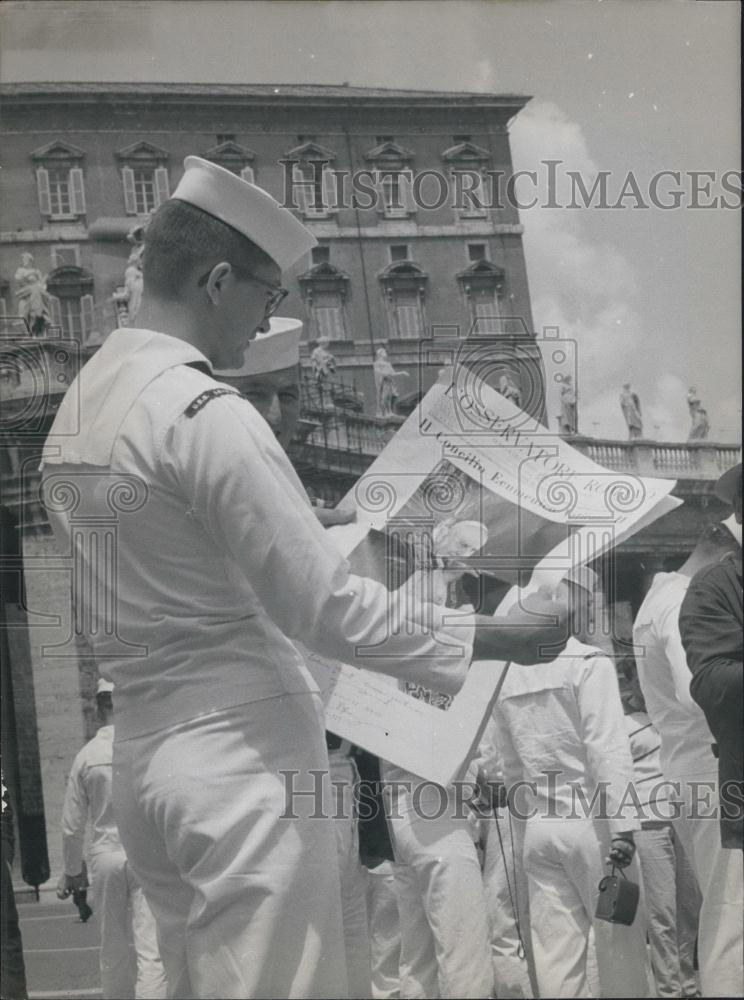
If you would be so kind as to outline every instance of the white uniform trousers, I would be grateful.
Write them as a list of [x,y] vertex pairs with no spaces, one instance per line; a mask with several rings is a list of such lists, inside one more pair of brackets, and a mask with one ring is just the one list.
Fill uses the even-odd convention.
[[[692,862],[702,897],[699,921],[698,952],[699,977],[703,996],[734,997],[744,996],[744,859],[742,851],[722,848],[718,818],[701,815],[696,818],[684,817],[674,823]],[[716,781],[709,801],[718,804],[718,786]],[[706,810],[702,805],[699,810],[703,815]]]
[[490,951],[490,930],[481,869],[475,845],[476,827],[460,814],[465,807],[456,801],[454,792],[395,768],[385,767],[384,779],[412,781],[413,793],[400,789],[391,796],[389,786],[384,789],[396,861],[394,868],[401,927],[401,997],[406,998],[487,998],[491,996],[493,981]]
[[372,971],[372,995],[375,1000],[393,1000],[400,997],[400,961],[401,933],[393,867],[388,860],[368,872],[367,883],[367,900],[370,935]]
[[[650,973],[646,951],[646,925],[642,899],[633,925],[629,927],[595,919],[599,880],[610,871],[604,860],[610,849],[609,833],[598,832],[590,819],[548,819],[536,817],[525,824],[524,866],[528,877],[531,938],[540,995],[544,997],[588,997],[594,994],[587,976],[591,931],[593,927],[600,997],[648,997]],[[631,880],[640,883],[640,872],[636,861],[624,872]]]
[[648,933],[651,961],[658,997],[694,997],[698,989],[694,963],[694,953],[701,899],[695,876],[689,858],[671,823],[660,824],[635,833],[635,840],[642,874],[648,924]]
[[[99,919],[101,936],[100,955],[101,988],[104,1000],[127,1000],[133,996],[137,1000],[158,1000],[167,996],[165,973],[159,955],[155,921],[123,850],[98,851],[89,857],[89,874],[92,886],[92,906]],[[136,962],[135,970],[130,947],[130,926],[132,933]]]
[[531,944],[529,937],[529,914],[527,881],[522,862],[522,845],[518,831],[523,839],[523,822],[512,818],[505,808],[481,821],[485,833],[485,854],[483,877],[491,928],[491,951],[496,993],[500,1000],[527,1000],[533,996],[533,986],[530,980]]
[[311,694],[281,696],[217,711],[162,731],[114,744],[114,803],[123,844],[155,915],[171,998],[339,998],[348,996],[340,913],[338,859],[319,696]]
[[360,862],[357,805],[358,772],[354,762],[347,754],[339,750],[329,751],[330,774],[334,795],[333,825],[335,829],[339,859],[343,931],[350,1000],[368,1000],[371,996],[371,966],[370,943],[366,898],[366,885],[367,871]]

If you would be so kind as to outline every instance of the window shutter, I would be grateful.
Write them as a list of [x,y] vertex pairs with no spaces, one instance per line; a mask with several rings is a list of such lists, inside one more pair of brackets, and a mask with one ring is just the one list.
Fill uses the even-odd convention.
[[76,167],[70,169],[69,175],[71,196],[71,212],[75,215],[83,215],[86,211],[83,172],[81,168]]
[[246,181],[250,183],[255,183],[254,176],[254,171],[252,166],[246,166],[241,169],[240,174],[241,178]]
[[39,207],[42,215],[47,216],[51,216],[51,205],[48,170],[44,167],[40,167],[36,170]]
[[480,291],[474,299],[474,317],[477,321],[477,333],[488,334],[499,332],[499,309],[496,295],[494,291]]
[[62,332],[62,312],[60,299],[56,296],[51,295],[49,296],[52,325],[57,328],[58,331]]
[[[307,206],[308,204],[308,183],[302,170],[298,165],[293,165],[293,173],[294,201],[298,206],[300,211],[304,214],[308,214]],[[310,196],[312,202],[312,193]]]
[[125,213],[133,215],[137,214],[136,205],[134,176],[134,172],[132,168],[128,166],[124,166],[122,170],[122,179],[125,208]]
[[413,195],[412,175],[405,173],[401,173],[399,181],[399,199],[406,214],[413,214],[416,210],[416,206]]
[[4,297],[0,297],[0,317],[5,318],[7,314],[7,310],[6,301]]
[[337,199],[335,173],[327,167],[323,169],[322,181],[324,210],[325,215],[338,209]]
[[168,171],[166,167],[162,166],[155,169],[155,206],[156,208],[169,199],[169,188]]
[[421,317],[420,306],[417,304],[397,304],[396,309],[398,323],[399,337],[407,339],[417,339],[422,336],[421,325]]
[[81,326],[84,337],[86,341],[93,331],[94,321],[94,300],[92,295],[88,294],[82,296],[80,302],[81,322]]

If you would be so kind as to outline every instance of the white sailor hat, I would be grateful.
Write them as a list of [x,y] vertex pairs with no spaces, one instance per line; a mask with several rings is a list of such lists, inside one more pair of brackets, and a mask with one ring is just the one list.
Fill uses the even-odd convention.
[[599,581],[598,575],[592,570],[585,566],[576,566],[569,569],[563,576],[563,580],[571,583],[583,589],[590,594],[594,594],[598,587]]
[[219,378],[235,378],[243,376],[263,374],[284,369],[299,363],[299,346],[303,325],[301,320],[273,316],[270,320],[270,330],[265,333],[259,333],[250,343],[244,354],[244,363],[240,368],[215,370],[214,375]]
[[244,180],[225,168],[196,156],[187,156],[184,161],[185,173],[171,197],[190,203],[226,223],[248,238],[270,256],[282,270],[293,264],[318,243],[315,237],[289,210],[283,207],[269,194],[261,188]]
[[114,684],[111,682],[102,678],[100,678],[97,683],[96,694],[98,695],[106,693],[112,693],[114,689]]

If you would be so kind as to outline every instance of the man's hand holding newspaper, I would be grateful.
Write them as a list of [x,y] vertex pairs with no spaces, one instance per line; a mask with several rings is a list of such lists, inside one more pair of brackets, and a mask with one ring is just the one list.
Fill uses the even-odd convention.
[[521,664],[532,664],[555,658],[564,648],[569,636],[569,612],[565,590],[553,592],[547,587],[542,587],[539,591],[523,598],[511,607],[507,614],[490,616],[475,615],[475,635],[473,643],[473,659],[511,661]]

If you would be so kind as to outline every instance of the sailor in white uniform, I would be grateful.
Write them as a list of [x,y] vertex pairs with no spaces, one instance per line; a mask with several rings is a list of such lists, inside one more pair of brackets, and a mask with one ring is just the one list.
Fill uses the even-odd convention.
[[[490,618],[444,627],[445,610],[432,607],[426,628],[405,621],[397,630],[389,628],[387,594],[381,584],[351,575],[345,559],[328,544],[299,480],[269,426],[248,401],[212,377],[212,367],[233,368],[285,296],[280,274],[316,243],[311,234],[267,193],[208,161],[187,156],[184,175],[172,198],[157,210],[145,234],[142,328],[116,329],[81,371],[59,409],[44,452],[44,490],[50,518],[62,550],[75,555],[78,612],[102,671],[117,687],[114,798],[122,842],[154,912],[172,997],[342,997],[348,995],[339,909],[339,878],[333,825],[314,817],[315,795],[288,801],[286,771],[301,770],[314,790],[313,771],[328,772],[319,693],[291,640],[296,639],[323,655],[453,691],[462,683],[471,655],[533,663],[540,645],[565,639],[565,606],[559,598],[532,605],[554,615],[548,624],[526,611],[520,629]],[[357,651],[383,644],[386,656],[366,659]]]

